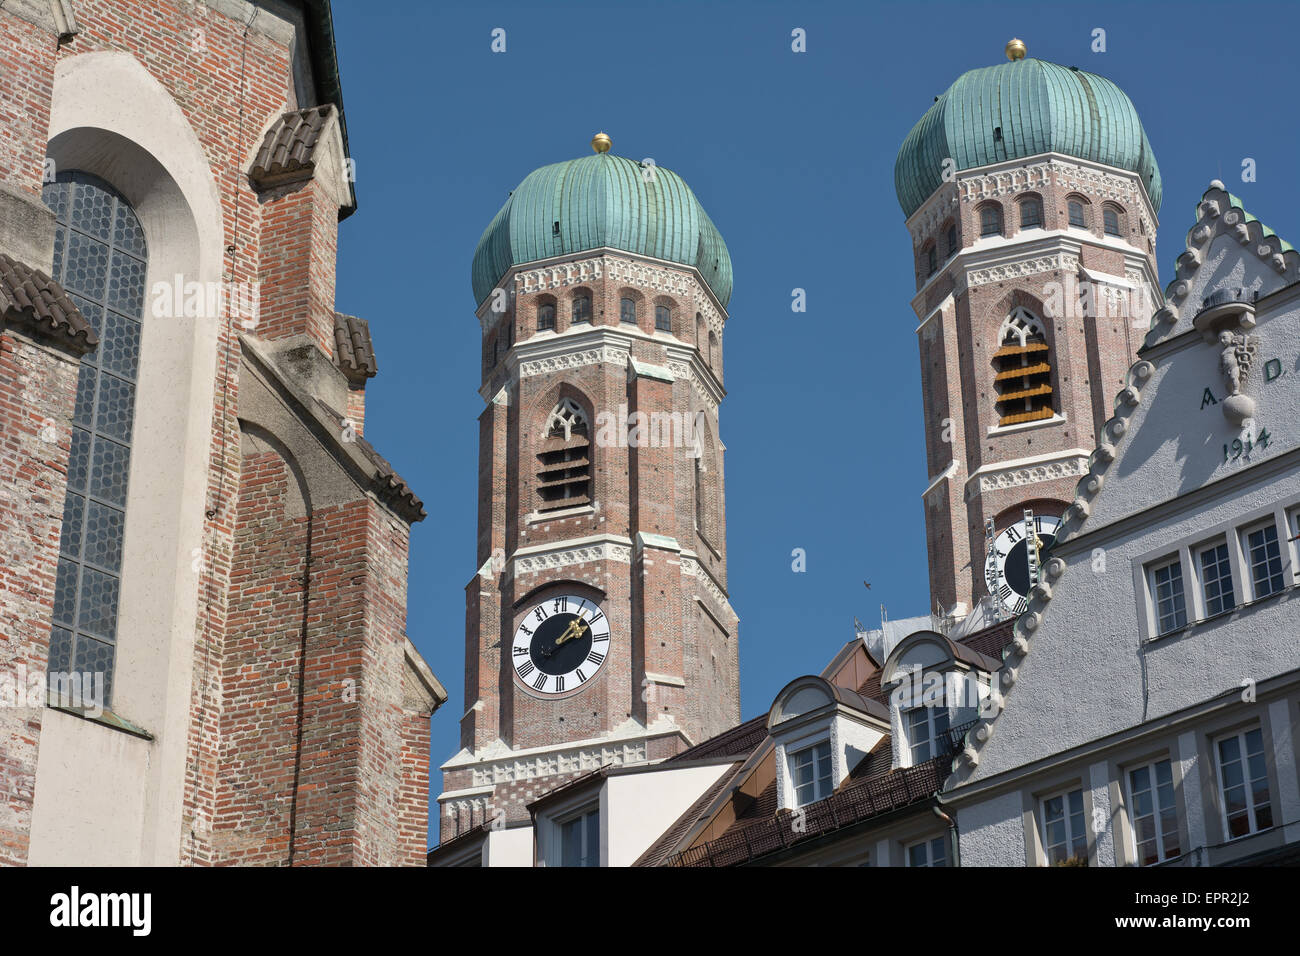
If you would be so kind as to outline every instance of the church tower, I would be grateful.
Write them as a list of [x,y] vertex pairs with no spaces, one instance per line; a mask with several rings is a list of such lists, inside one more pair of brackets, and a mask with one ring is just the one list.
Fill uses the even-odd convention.
[[722,347],[732,280],[726,244],[686,183],[667,168],[615,156],[604,133],[592,140],[594,155],[542,167],[526,177],[484,231],[473,260],[473,284],[482,334],[477,572],[467,587],[465,711],[459,752],[444,765],[441,830],[444,841],[476,825],[526,822],[530,800],[577,776],[603,766],[661,760],[738,723],[739,717],[737,618],[727,596],[724,473],[718,414],[724,393]]
[[911,302],[917,316],[929,484],[924,493],[932,608],[971,631],[1019,611],[1036,575],[1036,565],[1087,466],[1087,460],[1160,299],[1154,251],[1162,179],[1133,103],[1113,82],[1094,74],[1027,57],[1022,41],[1007,43],[1007,63],[965,72],[934,103],[906,137],[896,160],[895,185],[913,243],[917,293]]

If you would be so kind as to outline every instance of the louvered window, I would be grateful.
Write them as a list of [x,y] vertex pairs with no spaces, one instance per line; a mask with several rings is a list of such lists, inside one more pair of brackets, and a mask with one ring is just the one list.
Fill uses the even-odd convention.
[[1053,417],[1050,352],[1042,326],[1034,315],[1022,307],[1017,307],[1004,322],[999,335],[1000,347],[994,354],[996,404],[999,415],[999,425],[1004,426],[1047,419]]
[[106,182],[82,172],[65,172],[44,188],[43,199],[56,215],[53,275],[65,288],[101,339],[97,349],[83,357],[78,378],[56,582],[48,668],[51,673],[102,673],[107,707],[112,688],[121,582],[127,488],[144,305],[147,252],[143,228],[129,203]]
[[540,502],[538,510],[542,512],[590,504],[591,466],[591,443],[586,416],[576,402],[567,398],[561,400],[547,419],[537,475]]

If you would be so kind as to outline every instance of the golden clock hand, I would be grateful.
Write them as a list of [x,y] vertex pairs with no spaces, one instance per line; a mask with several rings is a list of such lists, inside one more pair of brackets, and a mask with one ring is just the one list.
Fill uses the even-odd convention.
[[556,646],[581,636],[585,627],[583,623],[576,619],[571,621],[567,629],[556,641]]

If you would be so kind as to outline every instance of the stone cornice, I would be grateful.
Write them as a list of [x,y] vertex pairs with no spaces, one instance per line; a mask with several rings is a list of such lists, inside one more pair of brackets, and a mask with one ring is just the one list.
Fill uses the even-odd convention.
[[559,543],[534,546],[516,551],[507,562],[506,575],[513,576],[531,574],[599,561],[614,561],[631,564],[633,545],[631,540],[623,537],[610,535],[599,535]]
[[1082,449],[1072,449],[1030,459],[1000,463],[982,467],[970,475],[966,482],[966,500],[994,491],[1078,476],[1087,472],[1088,454]]
[[647,727],[630,719],[603,736],[552,746],[514,750],[498,739],[477,754],[464,749],[442,765],[442,772],[470,769],[471,773],[470,789],[528,780],[565,773],[594,770],[604,766],[621,766],[648,762],[648,742],[655,738],[678,735],[689,745],[689,737],[670,714],[663,714]]
[[[560,257],[519,264],[507,271],[494,288],[504,288],[512,302],[520,294],[530,294],[608,278],[651,291],[681,297],[694,294],[697,308],[712,330],[721,336],[727,316],[726,310],[694,267],[605,247]],[[482,328],[497,320],[490,307],[495,294],[489,294],[477,310]]]

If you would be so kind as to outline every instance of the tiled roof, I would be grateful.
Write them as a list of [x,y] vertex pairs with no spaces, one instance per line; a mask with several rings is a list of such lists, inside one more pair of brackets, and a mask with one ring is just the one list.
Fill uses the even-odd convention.
[[321,133],[334,108],[330,103],[317,107],[285,113],[268,130],[249,171],[249,178],[260,188],[298,178],[314,169],[314,152]]
[[634,866],[660,866],[691,828],[696,824],[722,793],[732,783],[741,763],[736,763],[723,773],[715,783],[709,788],[635,861]]
[[83,355],[98,346],[98,335],[87,322],[63,288],[50,276],[0,252],[0,318],[24,324],[39,332],[58,338]]
[[859,782],[884,776],[891,771],[893,756],[892,739],[891,735],[885,735],[876,745],[857,765],[849,774],[849,781]]
[[377,363],[367,321],[356,317],[335,312],[335,363],[354,385],[360,385],[377,373]]
[[789,811],[776,811],[775,781],[769,784],[755,802],[721,837],[673,855],[664,862],[669,866],[722,866],[741,865],[880,815],[930,798],[939,790],[946,775],[951,757],[940,757],[917,766],[898,770],[852,783],[829,797],[804,808],[803,828],[797,831],[792,827]]
[[972,649],[993,661],[1001,661],[1003,648],[1014,639],[1014,618],[973,633],[962,638],[957,644]]
[[768,714],[764,713],[684,751],[665,762],[678,762],[728,756],[748,757],[767,737],[767,722]]

